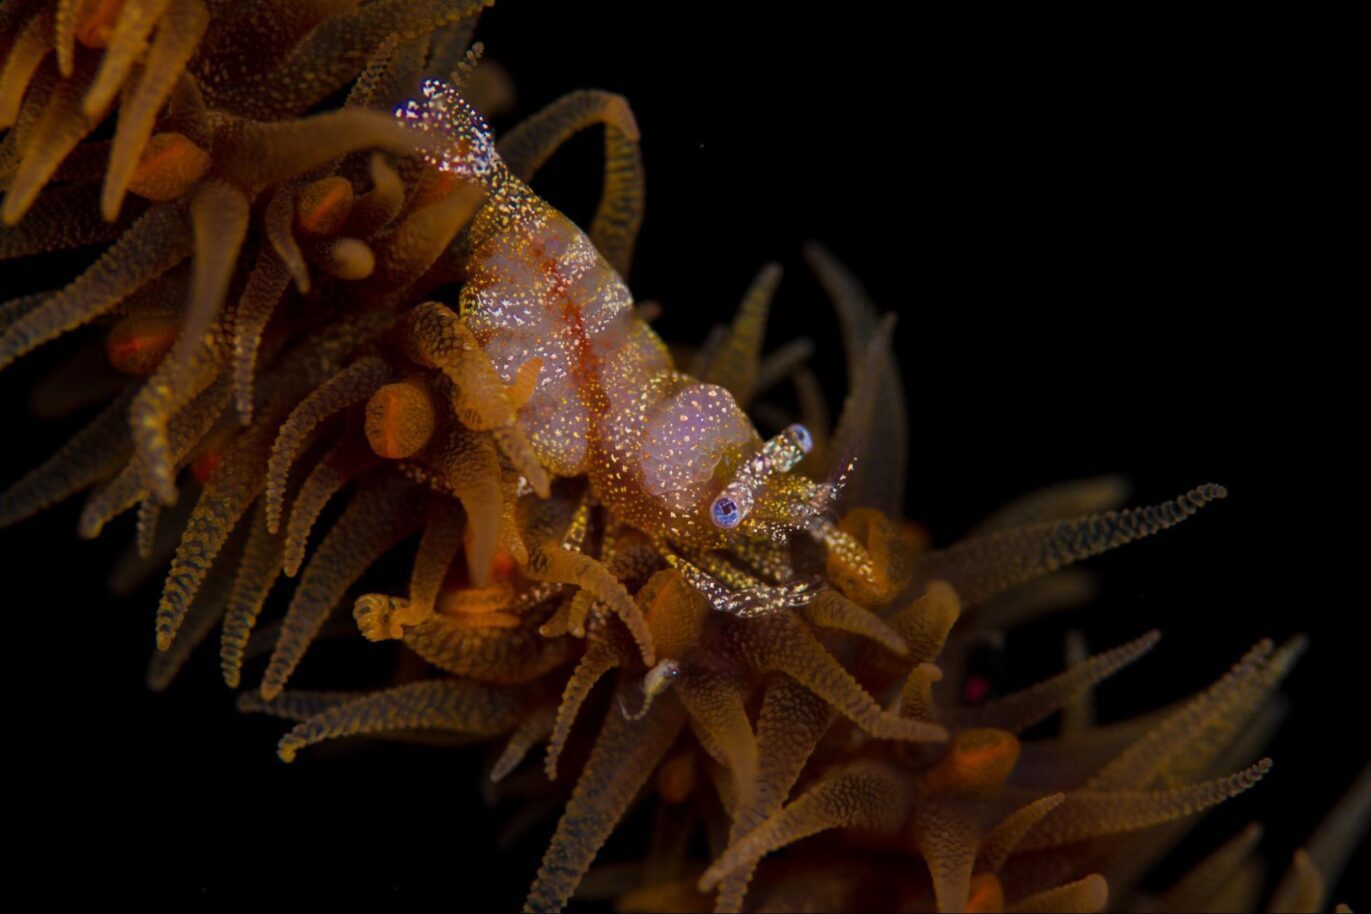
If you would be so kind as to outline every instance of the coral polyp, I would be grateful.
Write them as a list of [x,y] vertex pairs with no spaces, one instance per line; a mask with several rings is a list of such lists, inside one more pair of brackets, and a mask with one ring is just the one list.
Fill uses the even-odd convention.
[[[1152,630],[1092,655],[1074,638],[1068,668],[1032,686],[993,697],[972,666],[988,635],[1080,600],[1089,588],[1066,567],[1176,526],[1229,494],[1211,482],[1150,506],[1126,508],[1127,486],[1113,475],[1053,486],[1015,501],[943,549],[898,515],[909,439],[889,315],[881,314],[846,268],[817,243],[803,253],[841,323],[851,384],[832,424],[804,340],[767,353],[763,342],[782,271],[765,265],[732,318],[692,352],[666,346],[627,284],[646,201],[638,122],[620,94],[574,91],[497,137],[487,123],[510,99],[506,79],[472,42],[483,3],[458,0],[238,4],[211,0],[17,1],[0,17],[0,214],[4,260],[99,246],[94,263],[60,287],[0,303],[0,368],[72,333],[99,337],[85,357],[108,375],[101,412],[57,453],[0,494],[0,525],[14,524],[82,492],[81,537],[133,511],[142,570],[165,569],[149,684],[165,689],[197,647],[218,632],[219,669],[242,709],[294,722],[276,747],[281,761],[308,766],[317,745],[347,737],[495,744],[486,787],[516,820],[559,807],[557,825],[526,897],[528,910],[561,910],[580,892],[631,910],[970,910],[1235,909],[1256,904],[1255,830],[1242,831],[1161,896],[1142,880],[1197,814],[1255,788],[1274,763],[1261,755],[1280,685],[1306,643],[1260,641],[1205,691],[1132,719],[1094,725],[1092,690],[1145,658],[1161,636]],[[1297,858],[1271,901],[1277,910],[1320,910],[1371,803],[1366,774]],[[577,132],[602,131],[604,166],[599,203],[585,232],[533,190],[536,172]],[[318,642],[356,641],[390,684],[369,692],[294,688]],[[637,861],[595,867],[597,855],[633,806],[656,804],[654,833]],[[74,387],[85,363],[60,369],[55,388]],[[271,593],[286,578],[290,599],[278,619]],[[386,802],[379,790],[340,802]]]

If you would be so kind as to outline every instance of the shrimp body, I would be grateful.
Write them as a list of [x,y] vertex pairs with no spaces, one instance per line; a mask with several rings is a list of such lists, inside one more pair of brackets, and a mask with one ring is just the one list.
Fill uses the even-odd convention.
[[530,359],[540,362],[535,390],[518,411],[518,421],[540,464],[555,476],[588,476],[593,494],[622,520],[648,533],[695,545],[722,545],[727,535],[708,520],[706,508],[740,463],[763,445],[760,437],[728,391],[678,372],[658,335],[636,316],[629,288],[578,227],[514,176],[498,157],[482,119],[452,88],[434,82],[426,86],[431,110],[454,141],[439,166],[480,183],[488,198],[474,217],[466,238],[466,276],[460,298],[460,316],[503,382],[511,386]]

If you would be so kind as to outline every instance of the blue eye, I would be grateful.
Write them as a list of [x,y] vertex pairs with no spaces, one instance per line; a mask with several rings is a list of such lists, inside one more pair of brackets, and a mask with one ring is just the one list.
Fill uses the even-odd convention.
[[807,428],[801,424],[793,424],[789,429],[795,441],[803,452],[806,454],[810,453],[813,447],[813,440],[811,435]]
[[712,503],[711,514],[714,523],[718,526],[724,528],[733,528],[741,521],[741,514],[737,503],[733,498],[723,494]]

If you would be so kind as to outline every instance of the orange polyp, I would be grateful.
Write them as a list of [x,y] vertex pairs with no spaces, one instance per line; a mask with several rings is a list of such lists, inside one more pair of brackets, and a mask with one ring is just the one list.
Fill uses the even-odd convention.
[[967,914],[995,914],[1004,910],[1004,896],[1003,889],[996,875],[992,873],[982,873],[971,878],[966,908]]
[[492,565],[492,577],[501,578],[509,578],[514,572],[517,567],[516,559],[504,550],[500,550],[495,553]]
[[210,162],[209,155],[180,132],[162,132],[151,137],[143,151],[128,183],[128,191],[155,202],[165,202],[182,196],[208,169]]
[[86,0],[78,13],[74,34],[77,41],[87,48],[97,49],[106,47],[110,36],[126,0]]
[[339,176],[329,176],[313,182],[302,189],[297,196],[297,225],[305,233],[316,235],[330,235],[341,229],[351,211],[354,200],[354,191],[350,182]]
[[664,804],[675,805],[682,803],[692,795],[696,782],[696,769],[693,753],[684,751],[664,761],[657,771],[656,782],[657,791]]
[[371,275],[375,268],[375,255],[369,245],[359,239],[351,238],[339,238],[323,249],[316,263],[328,274],[340,279],[351,280],[365,279]]
[[365,414],[365,433],[374,452],[385,459],[402,459],[412,456],[427,444],[434,429],[436,415],[431,396],[425,384],[417,377],[382,386],[368,401]]
[[462,626],[470,628],[517,628],[522,624],[519,617],[510,613],[499,611],[490,611],[479,613],[463,613],[457,616],[457,620]]
[[180,319],[172,315],[133,314],[125,317],[112,327],[106,341],[106,348],[110,364],[119,371],[134,375],[149,375],[155,370],[174,343],[182,325]]
[[417,210],[447,197],[463,180],[455,173],[444,171],[429,171],[424,174],[414,195],[411,206],[412,210]]
[[193,476],[199,484],[205,484],[222,463],[225,455],[234,438],[232,429],[220,426],[206,437],[191,461],[190,468]]
[[440,592],[435,605],[436,611],[441,614],[458,618],[492,616],[499,615],[498,611],[510,605],[514,596],[514,589],[508,579],[497,579],[492,586],[481,588],[466,586],[447,588]]
[[192,462],[191,467],[192,473],[197,482],[204,484],[210,477],[223,461],[223,452],[217,448],[209,448],[198,454]]
[[939,763],[923,776],[923,785],[928,790],[968,796],[986,795],[999,789],[1007,780],[1017,761],[1020,750],[1019,740],[1009,731],[987,728],[965,730],[957,734]]

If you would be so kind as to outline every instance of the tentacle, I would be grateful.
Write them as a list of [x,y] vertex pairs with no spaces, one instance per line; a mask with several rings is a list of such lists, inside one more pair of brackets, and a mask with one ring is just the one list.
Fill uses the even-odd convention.
[[149,36],[170,4],[170,0],[124,0],[108,36],[95,79],[83,102],[83,112],[89,117],[98,117],[112,101],[147,48]]
[[1329,895],[1368,827],[1368,813],[1371,809],[1371,765],[1363,768],[1350,790],[1339,800],[1302,849],[1296,851],[1291,868],[1278,885],[1271,904],[1271,911],[1323,911]]
[[296,575],[304,561],[309,537],[318,518],[327,502],[342,488],[374,467],[379,461],[351,429],[344,431],[342,438],[320,459],[303,481],[292,505],[281,547],[284,573],[290,578]]
[[[221,381],[210,385],[173,417],[167,427],[170,463],[174,471],[183,467],[212,428],[227,404],[228,394],[227,385]],[[91,495],[82,511],[78,526],[78,534],[88,539],[98,536],[106,523],[150,494],[141,462],[131,459],[107,486]],[[148,389],[146,384],[131,401],[129,412],[133,412]]]
[[746,684],[736,677],[696,664],[689,664],[683,668],[675,684],[675,692],[691,717],[709,736],[722,755],[717,759],[728,767],[734,783],[735,807],[751,805],[758,769],[758,745],[744,706],[747,696]]
[[610,670],[626,661],[614,644],[592,631],[587,640],[587,647],[565,685],[550,734],[545,759],[545,771],[550,782],[557,779],[557,764],[582,705],[597,682]]
[[409,581],[410,617],[400,620],[404,624],[415,624],[431,615],[440,589],[447,573],[462,543],[466,527],[464,517],[449,500],[440,498],[432,501],[428,522],[423,531]]
[[452,401],[454,410],[463,424],[473,430],[494,432],[501,449],[541,498],[547,498],[550,492],[550,481],[545,469],[538,464],[529,444],[516,424],[517,416],[507,389],[473,334],[452,310],[437,302],[426,302],[407,313],[401,335],[409,357],[420,364],[440,370],[453,384]]
[[380,272],[391,285],[401,285],[417,278],[432,266],[474,214],[484,198],[484,192],[478,184],[461,183],[450,193],[438,201],[414,210],[378,242]]
[[29,18],[18,33],[13,43],[6,51],[4,63],[0,70],[0,129],[9,128],[15,124],[26,91],[32,78],[45,57],[52,48],[52,12],[46,9]]
[[896,707],[900,716],[919,720],[932,721],[937,718],[938,713],[933,700],[932,687],[943,679],[943,671],[933,663],[921,663],[909,671],[898,697]]
[[125,414],[133,391],[126,390],[43,464],[26,474],[0,493],[0,528],[7,527],[67,498],[117,471],[126,461],[131,451]]
[[474,627],[444,614],[437,614],[422,622],[404,629],[403,640],[406,645],[430,663],[453,674],[495,683],[520,683],[530,681],[545,674],[565,662],[570,654],[570,646],[565,639],[547,640],[529,626],[503,627]]
[[885,604],[902,592],[912,579],[917,559],[923,548],[922,540],[911,527],[893,521],[879,511],[867,508],[857,508],[847,512],[837,526],[825,520],[819,522],[812,531],[825,548],[825,570],[830,581],[848,597],[858,603],[869,606]]
[[478,588],[489,585],[493,562],[498,547],[503,518],[503,501],[499,460],[489,436],[475,434],[454,425],[447,432],[432,460],[445,482],[460,500],[467,516],[468,536],[465,547],[468,570],[472,581]]
[[156,625],[158,647],[164,650],[168,647],[205,575],[231,532],[260,491],[268,430],[265,424],[261,429],[253,429],[239,438],[205,486],[189,519],[166,581],[158,609]]
[[1036,685],[980,706],[947,711],[945,717],[950,723],[960,726],[995,727],[1019,733],[1066,706],[1073,698],[1142,657],[1160,641],[1160,632],[1153,630],[1135,640],[1096,656]]
[[553,153],[574,134],[597,123],[605,127],[605,149],[604,186],[589,235],[596,247],[620,276],[627,276],[643,212],[645,183],[640,152],[638,147],[639,131],[628,102],[623,96],[595,90],[581,90],[562,97],[524,121],[501,137],[498,146],[500,155],[512,172],[522,180],[528,182]]
[[253,412],[254,376],[265,328],[284,292],[290,278],[290,271],[271,245],[263,244],[259,250],[253,270],[250,274],[234,314],[232,337],[232,375],[236,408],[242,426],[250,424]]
[[924,575],[942,577],[951,583],[966,604],[974,604],[1015,585],[1171,527],[1187,519],[1211,501],[1227,496],[1223,486],[1208,484],[1155,506],[1091,515],[997,532],[969,539],[928,556],[919,568]]
[[1092,874],[1080,880],[1035,894],[1009,906],[1007,910],[1013,914],[1088,914],[1103,910],[1108,897],[1108,887],[1105,879],[1100,874]]
[[268,529],[277,534],[281,525],[286,482],[290,469],[308,442],[310,433],[328,417],[348,407],[365,401],[390,377],[390,369],[381,358],[365,357],[347,366],[311,393],[294,408],[273,442],[266,472],[265,493]]
[[264,220],[264,232],[268,241],[295,282],[297,290],[302,295],[308,293],[310,286],[309,270],[298,242],[293,233],[295,204],[295,181],[284,181],[274,188],[269,199]]
[[1161,897],[1159,908],[1165,912],[1181,912],[1202,910],[1202,906],[1216,895],[1222,887],[1246,861],[1250,860],[1263,833],[1262,827],[1254,823],[1225,843],[1193,868]]
[[229,588],[236,563],[232,560],[242,545],[242,537],[235,537],[228,547],[227,560],[216,563],[207,578],[205,586],[193,601],[182,625],[168,650],[155,652],[149,663],[146,680],[150,690],[160,692],[165,690],[184,666],[195,649],[205,641],[224,615],[229,595]]
[[55,293],[51,291],[44,291],[16,297],[0,303],[0,334],[2,334],[18,320],[39,306]]
[[944,581],[935,580],[929,583],[924,594],[888,620],[909,646],[906,662],[911,665],[933,661],[940,655],[950,630],[960,616],[961,602],[956,591]]
[[834,591],[824,590],[812,602],[798,610],[801,615],[815,626],[853,633],[869,639],[898,656],[907,656],[909,647],[899,633],[874,613],[852,602]]
[[783,672],[821,697],[864,730],[877,738],[922,741],[940,741],[946,738],[946,730],[940,726],[917,720],[904,719],[883,711],[872,697],[805,627],[785,614],[776,614],[756,621],[762,623],[739,640],[740,646],[761,670]]
[[745,295],[731,326],[725,331],[706,366],[697,364],[692,372],[701,382],[720,385],[732,394],[740,406],[747,408],[756,389],[759,375],[763,339],[770,305],[781,277],[780,264],[769,263],[760,272]]
[[[1064,735],[1089,731],[1094,723],[1093,685],[1090,685],[1063,705],[1061,731]],[[1083,633],[1077,629],[1070,629],[1064,637],[1064,656],[1066,667],[1073,670],[1089,661],[1088,647]]]
[[192,269],[191,290],[179,336],[166,359],[134,403],[129,414],[136,446],[143,462],[148,484],[165,505],[175,501],[173,473],[174,461],[167,426],[173,413],[207,386],[218,373],[220,353],[206,351],[206,333],[216,319],[246,233],[249,203],[238,191],[216,182],[209,182],[191,200],[190,209],[196,251]]
[[237,78],[211,84],[214,105],[255,117],[273,117],[298,113],[319,102],[354,78],[366,64],[375,49],[388,39],[406,41],[423,36],[440,26],[470,17],[489,4],[489,0],[380,0],[325,18],[298,42],[279,65],[258,74],[234,74]]
[[49,188],[40,193],[37,204],[17,225],[0,232],[0,260],[16,259],[42,253],[106,243],[116,238],[128,226],[105,222],[92,214],[98,194],[96,186],[87,182]]
[[269,701],[262,698],[258,691],[247,690],[239,693],[236,702],[237,710],[241,713],[260,713],[283,719],[301,722],[306,721],[334,708],[366,698],[376,693],[355,691],[333,691],[287,690]]
[[339,603],[344,593],[371,564],[417,526],[415,512],[418,490],[405,479],[388,478],[376,485],[359,491],[324,539],[306,567],[285,616],[281,635],[271,656],[261,686],[262,697],[269,699],[280,693],[329,615]]
[[[736,804],[728,840],[731,846],[779,811],[809,757],[836,716],[831,706],[807,689],[785,676],[775,676],[767,684],[757,722],[758,775],[751,805],[744,803]],[[754,866],[746,865],[734,870],[719,882],[715,908],[719,914],[741,911]]]
[[163,204],[152,208],[133,223],[95,263],[70,284],[12,323],[0,339],[0,368],[41,345],[106,313],[134,292],[189,256],[191,249],[185,218],[179,207]]
[[930,874],[938,911],[968,911],[974,861],[977,853],[979,823],[961,804],[947,801],[935,796],[916,804],[912,830],[915,844]]
[[1036,828],[1024,836],[1020,844],[1021,850],[1040,850],[1100,836],[1139,829],[1189,815],[1213,806],[1254,786],[1271,769],[1270,759],[1263,759],[1245,770],[1229,776],[1189,786],[1159,791],[1108,791],[1085,790],[1069,792],[1062,804],[1042,819]]
[[1125,476],[1111,474],[1054,484],[1032,491],[1014,500],[992,513],[973,528],[970,535],[979,536],[999,531],[1120,509],[1126,504],[1132,488]]
[[0,207],[0,221],[6,226],[13,226],[22,218],[64,159],[95,126],[98,121],[81,114],[80,101],[94,74],[94,58],[83,58],[75,72],[58,82],[38,119],[25,138],[20,162]]
[[523,760],[531,749],[549,735],[553,727],[557,711],[556,706],[550,703],[541,705],[521,717],[504,748],[492,767],[489,779],[494,783],[500,782],[514,770]]
[[990,598],[975,609],[978,628],[1009,630],[1050,613],[1086,606],[1097,596],[1099,589],[1097,579],[1093,572],[1079,567],[1068,567],[1024,583]]
[[[612,711],[607,717],[564,812],[524,906],[525,911],[558,911],[568,902],[596,854],[676,738],[685,718],[680,704],[670,695],[654,706],[652,712],[634,720]],[[621,686],[620,697],[624,697],[627,686]]]
[[381,691],[329,709],[299,724],[279,742],[278,753],[284,762],[292,762],[301,749],[333,738],[409,729],[442,729],[487,736],[506,731],[517,723],[524,709],[525,695],[519,690],[494,687],[475,682],[452,679],[440,679],[417,682]]
[[[860,284],[823,246],[810,242],[803,247],[803,256],[833,302],[842,329],[848,373],[849,394],[828,452],[831,460],[843,461],[849,452],[863,455],[862,470],[848,483],[850,503],[876,507],[892,517],[902,515],[908,446],[907,417],[903,394],[904,388],[891,350],[880,342],[890,316],[882,318]],[[878,438],[871,435],[872,430],[879,430]],[[831,464],[830,471],[841,468]]]
[[220,657],[223,677],[228,688],[239,688],[245,650],[259,614],[274,582],[280,573],[282,564],[280,542],[267,530],[264,504],[259,501],[251,522],[246,543],[229,596],[221,638]]
[[[141,75],[136,86],[120,105],[118,124],[112,144],[109,164],[102,193],[101,213],[109,222],[117,218],[124,194],[132,182],[152,133],[155,119],[180,79],[209,23],[209,14],[202,0],[174,0],[158,27],[157,34],[144,58]],[[116,85],[98,80],[83,102],[89,114],[102,111],[116,90]],[[119,62],[112,46],[105,56],[100,76],[104,77],[111,62]],[[177,152],[185,153],[199,148],[188,140],[176,147]],[[181,167],[189,163],[183,154],[175,165]],[[121,27],[129,17],[121,17]]]
[[[203,346],[195,353],[184,375],[177,379],[178,370],[171,358],[164,359],[137,393],[129,408],[129,423],[138,459],[129,469],[136,471],[139,484],[152,491],[163,504],[172,505],[176,500],[175,473],[183,460],[227,404],[228,385],[221,375],[221,352]],[[184,339],[184,326],[179,332]]]
[[656,664],[656,653],[651,635],[640,610],[617,577],[599,561],[582,553],[570,551],[555,544],[531,544],[524,572],[532,580],[558,584],[575,585],[591,593],[595,599],[604,603],[626,624],[637,643],[645,664],[650,667]]
[[[126,179],[120,178],[127,192],[153,202],[167,202],[179,199],[190,191],[191,187],[204,176],[210,166],[210,154],[192,139],[177,131],[159,132],[147,139]],[[103,203],[107,192],[102,189],[102,206],[108,205],[110,214],[117,215],[121,208],[117,202]],[[105,171],[107,187],[111,172]]]
[[1085,786],[1091,790],[1121,790],[1143,785],[1163,785],[1175,782],[1167,778],[1168,772],[1190,761],[1187,774],[1203,767],[1192,764],[1197,760],[1207,763],[1251,717],[1303,650],[1303,639],[1296,639],[1282,646],[1281,651],[1273,656],[1271,642],[1264,641],[1255,646],[1214,686],[1182,705],[1092,776]]
[[1294,853],[1291,866],[1279,884],[1269,907],[1270,911],[1290,912],[1290,914],[1315,914],[1321,910],[1329,890],[1324,876],[1304,849],[1297,849]]
[[195,248],[189,297],[186,304],[183,331],[170,356],[174,361],[173,385],[182,383],[194,355],[220,310],[246,234],[249,213],[248,200],[239,190],[219,181],[207,181],[190,200],[189,208]]
[[[886,429],[881,427],[877,436],[876,415],[878,403],[887,392],[882,389],[883,377],[880,367],[889,357],[889,349],[895,328],[895,316],[889,313],[878,325],[861,351],[859,372],[850,388],[832,436],[829,452],[830,459],[839,461],[856,456],[862,461],[862,470],[852,482],[857,483],[866,480],[864,489],[872,488],[871,476],[876,475],[884,483],[892,477],[882,477],[878,462],[866,467],[866,457],[879,455],[882,447],[895,446],[893,442],[885,442]],[[877,508],[890,516],[899,516],[897,511],[888,509],[886,504],[893,496],[872,502],[857,490],[848,494],[854,504]],[[844,467],[834,462],[827,468],[830,473],[840,472]]]
[[151,498],[145,498],[138,505],[136,516],[135,548],[138,555],[143,558],[150,557],[153,549],[157,530],[157,523],[163,503]]
[[[813,373],[803,367],[816,352],[814,340],[807,338],[798,338],[781,345],[763,357],[758,367],[752,392],[754,397],[787,379],[795,380],[797,397],[800,401],[801,419],[812,434],[817,430],[826,439],[828,428],[827,406],[817,409],[813,409],[813,403],[806,402],[806,392],[800,389],[808,384],[808,380],[817,380]],[[822,441],[815,437],[815,449],[819,451]],[[800,381],[802,375],[806,377],[806,381]]]
[[1040,798],[1022,807],[1007,817],[987,833],[980,843],[973,870],[977,873],[988,872],[997,873],[1011,854],[1015,852],[1024,836],[1047,814],[1061,805],[1065,798],[1064,793],[1054,793]]
[[27,145],[57,85],[58,77],[55,61],[48,57],[39,65],[23,98],[13,125],[0,140],[0,190],[6,189],[12,184],[22,162]]
[[370,158],[369,171],[372,189],[358,197],[352,208],[344,232],[351,237],[367,238],[390,223],[400,212],[404,204],[405,187],[400,177],[380,153],[373,153]]
[[423,136],[406,128],[394,118],[380,112],[358,109],[344,109],[326,112],[299,119],[275,122],[239,121],[225,127],[221,152],[217,146],[215,159],[216,171],[233,183],[244,188],[262,188],[311,171],[353,151],[371,148],[402,154],[414,152],[421,146]]
[[889,833],[898,828],[907,816],[911,799],[907,780],[892,768],[870,761],[861,761],[828,775],[808,789],[802,795],[731,846],[705,871],[698,884],[702,891],[710,891],[730,872],[754,864],[766,854],[807,837],[832,828],[858,828],[879,833]]

